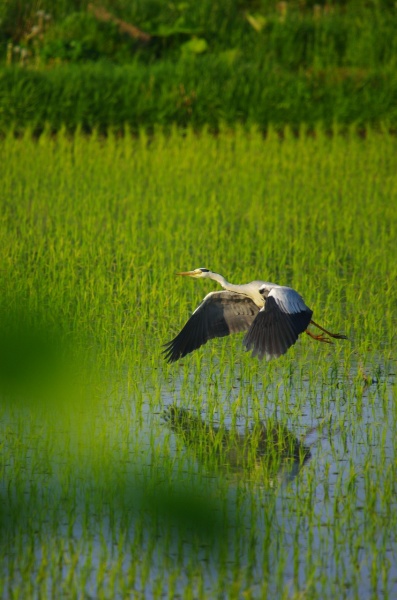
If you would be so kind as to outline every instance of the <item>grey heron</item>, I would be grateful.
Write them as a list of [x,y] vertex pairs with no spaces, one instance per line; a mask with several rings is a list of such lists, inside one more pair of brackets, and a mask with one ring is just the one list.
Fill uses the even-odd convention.
[[[177,336],[165,345],[164,355],[167,361],[171,363],[194,351],[211,339],[239,332],[247,332],[242,342],[248,351],[252,350],[252,355],[261,359],[265,356],[267,360],[280,357],[297,341],[299,335],[304,332],[319,342],[333,343],[329,338],[347,339],[345,335],[330,332],[312,320],[313,311],[307,306],[299,293],[292,288],[258,280],[242,285],[231,284],[221,275],[206,268],[199,268],[191,271],[176,274],[196,278],[209,278],[219,283],[226,291],[217,291],[207,294]],[[316,335],[307,329],[310,324],[320,329],[322,333]]]

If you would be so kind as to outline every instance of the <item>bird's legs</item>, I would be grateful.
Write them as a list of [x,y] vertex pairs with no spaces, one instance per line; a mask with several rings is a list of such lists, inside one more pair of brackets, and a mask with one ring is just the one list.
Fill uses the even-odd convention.
[[332,344],[334,343],[322,333],[318,335],[313,334],[311,331],[307,330],[306,331],[306,332],[309,336],[318,341]]
[[344,334],[332,333],[330,332],[321,326],[316,323],[312,320],[311,319],[311,324],[312,324],[328,335],[333,338],[340,339],[347,339],[347,336],[343,335]]
[[311,319],[310,323],[321,330],[323,333],[318,335],[314,335],[313,333],[306,329],[306,333],[318,341],[329,343],[333,343],[330,339],[325,336],[324,333],[333,338],[340,339],[347,339],[346,335],[340,334],[332,333],[327,330],[313,321]]

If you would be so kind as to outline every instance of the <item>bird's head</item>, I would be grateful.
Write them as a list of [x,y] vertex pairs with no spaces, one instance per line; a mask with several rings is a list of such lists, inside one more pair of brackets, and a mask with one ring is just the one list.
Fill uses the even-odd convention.
[[185,276],[189,276],[195,278],[203,278],[208,277],[211,272],[211,271],[205,268],[199,268],[194,270],[185,272],[181,272],[177,273],[178,275]]

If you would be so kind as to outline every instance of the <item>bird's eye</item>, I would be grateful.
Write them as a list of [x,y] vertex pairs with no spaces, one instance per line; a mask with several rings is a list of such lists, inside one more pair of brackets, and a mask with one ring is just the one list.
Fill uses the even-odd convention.
[[205,268],[200,268],[199,270],[204,273],[207,272],[209,272],[209,270]]

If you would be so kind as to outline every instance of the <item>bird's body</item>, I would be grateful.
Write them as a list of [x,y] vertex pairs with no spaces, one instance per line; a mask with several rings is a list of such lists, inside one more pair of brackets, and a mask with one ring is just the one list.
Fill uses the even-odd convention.
[[165,355],[168,361],[173,362],[198,348],[212,338],[225,336],[234,333],[247,331],[243,341],[247,350],[252,350],[252,354],[260,359],[265,356],[267,360],[281,356],[295,343],[299,335],[305,331],[316,340],[330,343],[331,341],[322,334],[316,336],[306,329],[311,322],[333,338],[346,338],[342,335],[331,333],[314,323],[311,318],[313,313],[298,292],[291,288],[268,282],[257,280],[241,285],[232,284],[221,275],[203,268],[179,274],[196,278],[209,278],[218,282],[226,291],[210,292],[202,301],[178,335],[166,345]]

